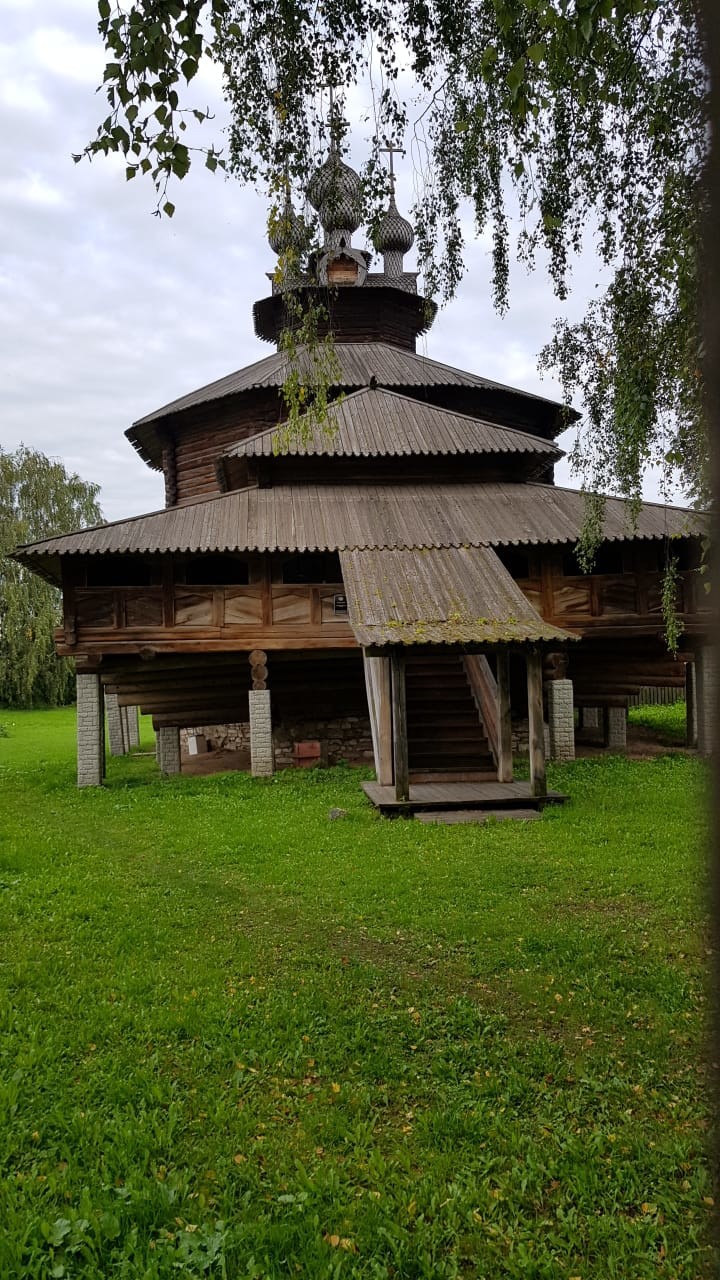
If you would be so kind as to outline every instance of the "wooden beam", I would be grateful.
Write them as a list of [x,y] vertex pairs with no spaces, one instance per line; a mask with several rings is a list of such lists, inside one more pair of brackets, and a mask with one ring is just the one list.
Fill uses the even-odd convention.
[[406,699],[405,666],[405,656],[401,649],[393,648],[390,657],[392,697],[393,764],[396,801],[409,801],[409,764]]
[[511,709],[510,688],[510,670],[509,653],[506,647],[502,646],[497,649],[498,724],[497,770],[499,782],[511,782],[513,778]]
[[527,678],[529,737],[530,776],[532,795],[541,797],[547,794],[543,717],[542,657],[538,648],[527,651]]
[[366,688],[370,718],[377,781],[381,785],[393,785],[392,719],[392,705],[390,663],[388,657],[370,657],[363,655]]

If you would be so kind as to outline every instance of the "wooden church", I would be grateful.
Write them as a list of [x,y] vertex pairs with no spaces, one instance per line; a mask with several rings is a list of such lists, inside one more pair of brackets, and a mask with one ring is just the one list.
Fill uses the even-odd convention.
[[[140,418],[126,434],[146,464],[165,475],[165,509],[25,546],[16,553],[22,563],[63,588],[63,622],[56,635],[57,652],[78,662],[78,785],[100,785],[104,769],[104,694],[153,716],[162,772],[180,770],[180,730],[233,726],[248,745],[253,773],[265,774],[302,756],[303,744],[317,742],[323,759],[372,757],[378,781],[366,788],[381,809],[429,801],[458,804],[484,787],[501,803],[542,804],[546,796],[545,757],[572,758],[576,723],[599,723],[611,748],[623,749],[628,699],[643,685],[687,685],[702,749],[709,735],[703,709],[712,676],[698,563],[702,518],[684,509],[644,503],[634,525],[623,500],[607,499],[603,543],[592,574],[583,574],[573,554],[585,513],[582,493],[555,485],[556,437],[569,423],[562,405],[419,355],[415,346],[435,314],[403,261],[415,237],[392,199],[374,240],[383,270],[370,271],[371,255],[351,243],[361,221],[359,176],[333,151],[311,181],[308,197],[319,213],[325,240],[293,285],[293,299],[323,305],[335,344],[336,366],[327,421],[290,436],[280,431],[289,361],[279,343],[288,319],[287,293],[280,283],[254,307],[255,333],[277,352]],[[663,640],[661,589],[668,538],[682,566],[683,653],[673,658]],[[289,206],[270,242],[278,255],[299,239],[299,223]],[[513,783],[512,751],[520,733],[528,738],[531,783]]]

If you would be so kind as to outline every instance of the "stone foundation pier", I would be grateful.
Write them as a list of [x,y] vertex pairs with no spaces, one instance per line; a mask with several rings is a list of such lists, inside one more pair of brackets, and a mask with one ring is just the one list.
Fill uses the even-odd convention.
[[81,787],[102,785],[105,771],[105,726],[103,689],[99,675],[87,673],[78,673],[76,678],[77,696],[77,786]]

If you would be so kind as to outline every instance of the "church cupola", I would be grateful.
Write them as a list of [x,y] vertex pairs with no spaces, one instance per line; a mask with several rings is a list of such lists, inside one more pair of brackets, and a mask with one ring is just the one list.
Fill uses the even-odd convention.
[[418,295],[416,273],[403,270],[403,258],[415,241],[413,226],[399,214],[395,201],[393,153],[400,148],[388,146],[380,149],[390,152],[390,204],[375,232],[374,244],[384,257],[384,271],[369,271],[372,255],[367,249],[353,247],[352,237],[364,221],[363,183],[359,174],[341,158],[337,129],[332,130],[328,158],[313,172],[306,189],[307,202],[318,212],[323,244],[305,255],[310,238],[305,220],[294,212],[287,187],[283,211],[272,220],[268,240],[277,256],[288,255],[286,269],[270,275],[272,294],[255,302],[253,310],[256,334],[263,339],[282,345],[286,329],[299,326],[299,317],[314,308],[314,324],[320,337],[331,332],[336,342],[385,342],[414,352],[418,335],[428,330],[436,312],[435,303]]
[[327,160],[313,175],[308,185],[308,200],[318,212],[324,236],[324,248],[317,258],[315,267],[319,284],[323,286],[348,285],[360,286],[366,282],[369,255],[352,247],[352,236],[362,222],[362,185],[359,174],[341,159],[334,140]]
[[276,218],[272,220],[268,235],[268,242],[272,250],[278,257],[293,250],[299,253],[306,247],[308,239],[307,229],[303,218],[296,213],[288,190],[286,194],[284,206]]
[[412,247],[415,239],[413,227],[398,211],[393,190],[391,195],[389,207],[373,237],[374,247],[383,255],[384,275],[390,279],[397,279],[403,275],[403,257]]

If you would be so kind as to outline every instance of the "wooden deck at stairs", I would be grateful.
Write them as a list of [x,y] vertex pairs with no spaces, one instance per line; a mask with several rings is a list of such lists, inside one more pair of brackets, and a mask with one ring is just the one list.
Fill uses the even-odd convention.
[[530,781],[502,783],[496,781],[466,782],[411,783],[409,801],[397,801],[394,786],[383,786],[374,782],[362,783],[364,792],[379,811],[386,816],[412,816],[417,812],[472,811],[487,815],[505,810],[514,810],[513,816],[522,817],[525,813],[540,812],[547,804],[562,804],[569,798],[562,793],[550,790],[544,797],[533,796]]

